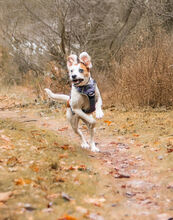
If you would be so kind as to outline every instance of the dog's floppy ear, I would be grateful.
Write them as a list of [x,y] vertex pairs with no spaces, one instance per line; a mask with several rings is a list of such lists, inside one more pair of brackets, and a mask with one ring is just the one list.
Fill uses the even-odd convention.
[[91,58],[88,54],[87,52],[82,52],[79,56],[80,63],[81,62],[83,63],[87,66],[86,67],[90,69],[91,68],[92,68]]
[[72,54],[73,55],[68,56],[67,61],[67,66],[68,68],[75,64],[77,64],[78,59],[76,55]]

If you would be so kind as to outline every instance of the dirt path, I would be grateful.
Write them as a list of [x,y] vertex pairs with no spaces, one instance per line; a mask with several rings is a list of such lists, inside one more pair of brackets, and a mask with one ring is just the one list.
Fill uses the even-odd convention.
[[[96,130],[96,141],[101,151],[100,153],[93,153],[89,151],[85,151],[87,157],[99,161],[96,165],[96,169],[103,177],[104,190],[99,194],[105,197],[106,202],[96,204],[98,213],[90,217],[86,216],[81,219],[88,218],[102,220],[103,218],[107,220],[117,219],[140,219],[167,220],[173,218],[173,158],[172,154],[173,148],[172,111],[166,112],[155,112],[151,113],[141,112],[118,112],[113,109],[105,110],[105,116],[103,120],[99,121]],[[31,108],[16,109],[12,111],[0,111],[1,118],[9,118],[22,123],[25,125],[31,124],[41,128],[52,130],[69,141],[76,144],[76,148],[78,149],[79,140],[73,132],[66,120],[64,112],[59,111],[55,113],[55,111],[50,112],[42,106],[39,106]],[[87,136],[85,126],[81,124],[81,128]]]

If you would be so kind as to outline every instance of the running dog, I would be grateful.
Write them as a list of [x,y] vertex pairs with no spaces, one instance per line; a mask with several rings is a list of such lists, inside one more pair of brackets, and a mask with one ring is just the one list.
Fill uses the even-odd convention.
[[[78,58],[75,54],[70,55],[67,59],[67,66],[69,73],[69,77],[72,84],[71,92],[70,96],[61,94],[56,94],[52,93],[50,89],[46,88],[45,90],[49,97],[53,99],[62,100],[67,102],[67,111],[66,116],[72,127],[75,133],[78,134],[82,141],[81,148],[90,148],[91,146],[91,151],[95,152],[99,152],[99,150],[96,146],[94,140],[94,129],[96,122],[91,113],[96,112],[96,118],[101,118],[105,115],[102,110],[102,101],[100,93],[96,83],[91,77],[90,70],[92,67],[91,59],[87,52],[82,52]],[[79,119],[81,119],[87,126],[90,133],[90,140],[89,144],[88,144],[81,131],[78,127]]]

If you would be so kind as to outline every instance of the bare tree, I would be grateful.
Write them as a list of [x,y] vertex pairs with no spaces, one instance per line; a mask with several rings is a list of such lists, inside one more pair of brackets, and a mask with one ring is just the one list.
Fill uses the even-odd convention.
[[[141,33],[140,29],[143,28],[144,31],[149,33],[147,37],[142,37],[142,39],[153,40],[155,36],[155,30],[158,26],[162,27],[166,27],[167,31],[171,31],[172,27],[172,21],[173,17],[172,12],[173,3],[169,0],[153,0],[149,1],[137,0],[124,0],[120,1],[116,0],[103,1],[97,0],[87,1],[89,0],[36,0],[16,0],[15,5],[13,0],[0,1],[0,11],[1,9],[0,24],[1,29],[0,33],[3,39],[9,46],[13,55],[20,66],[21,71],[26,71],[31,68],[44,73],[44,64],[51,60],[56,60],[61,65],[65,67],[65,62],[67,54],[74,52],[78,53],[83,50],[86,50],[93,56],[98,68],[102,67],[103,60],[107,63],[109,69],[109,63],[113,58],[118,60],[121,55],[121,50],[128,41],[128,46],[133,46]],[[134,41],[129,41],[130,36],[134,37]]]

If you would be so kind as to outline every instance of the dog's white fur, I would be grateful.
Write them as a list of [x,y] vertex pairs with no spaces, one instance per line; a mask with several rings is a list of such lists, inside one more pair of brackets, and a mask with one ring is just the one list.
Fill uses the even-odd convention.
[[[86,85],[89,81],[90,77],[90,72],[89,70],[92,66],[91,59],[89,55],[85,52],[82,52],[79,57],[79,61],[76,55],[70,55],[67,60],[67,65],[70,79],[72,82],[71,96],[60,94],[55,94],[51,92],[52,91],[46,88],[45,90],[50,98],[66,101],[70,100],[70,107],[72,108],[67,108],[67,118],[71,124],[72,127],[75,133],[79,135],[82,141],[81,147],[83,148],[87,148],[91,147],[92,152],[97,152],[100,150],[95,146],[94,137],[94,129],[96,122],[92,115],[91,114],[87,114],[82,111],[82,109],[86,109],[90,106],[88,98],[81,94],[80,94],[76,88],[76,86],[81,86]],[[102,106],[102,101],[98,87],[95,85],[96,108],[96,118],[102,118],[104,114],[103,115]],[[87,126],[89,130],[90,134],[90,144],[88,144],[81,131],[78,127],[79,119],[81,119]],[[86,66],[88,71],[86,75],[80,70],[81,68],[81,63],[82,63]],[[74,75],[75,75],[77,82],[77,84],[74,80]]]

